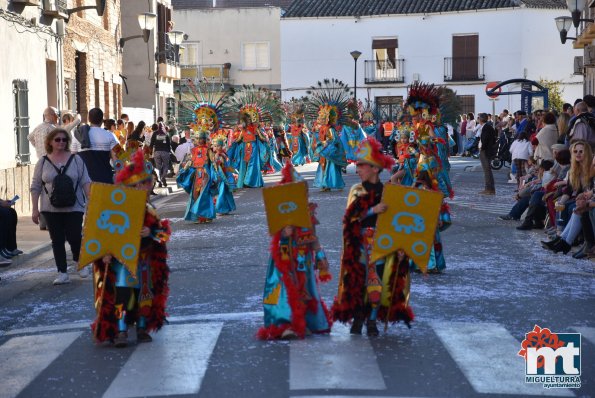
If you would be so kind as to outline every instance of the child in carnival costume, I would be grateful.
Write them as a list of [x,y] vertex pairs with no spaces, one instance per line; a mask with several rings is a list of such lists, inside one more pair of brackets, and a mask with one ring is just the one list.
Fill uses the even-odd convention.
[[229,153],[233,165],[238,171],[237,188],[249,187],[256,188],[265,186],[262,173],[266,168],[270,155],[270,148],[268,139],[260,127],[261,122],[273,124],[281,119],[282,113],[279,102],[273,92],[262,88],[258,89],[253,86],[245,86],[233,95],[225,105],[225,113],[230,114],[236,114],[239,118],[239,133],[236,140],[232,145]]
[[95,303],[101,307],[97,309],[97,318],[91,326],[97,342],[112,341],[116,347],[125,347],[128,343],[128,328],[136,325],[137,342],[141,343],[153,341],[148,332],[159,330],[166,321],[166,305],[169,292],[168,280],[170,271],[166,261],[167,255],[166,243],[171,235],[168,220],[161,220],[153,207],[149,202],[149,194],[153,186],[152,165],[144,160],[143,153],[140,149],[131,158],[129,163],[116,161],[115,183],[143,190],[147,193],[146,209],[141,238],[140,251],[136,276],[132,275],[126,267],[110,255],[105,256],[102,260],[95,261],[93,267],[95,290]]
[[[315,215],[316,204],[309,203],[313,227],[312,229],[287,226],[273,236],[271,241],[269,265],[267,271],[263,296],[264,314],[264,326],[258,330],[257,337],[264,340],[304,338],[308,333],[329,333],[332,325],[330,313],[320,295],[318,288],[318,282],[327,282],[331,280],[328,261],[316,235],[315,226],[318,222]],[[283,167],[281,184],[303,181],[289,161]]]
[[[453,197],[454,193],[450,184],[450,180],[444,177],[442,160],[440,156],[439,145],[447,145],[445,140],[436,134],[437,125],[440,121],[440,99],[444,90],[431,84],[417,82],[410,88],[406,106],[413,120],[413,132],[419,152],[419,158],[417,164],[415,176],[417,181],[423,172],[424,188],[442,192],[445,197]],[[439,226],[436,231],[435,239],[427,268],[429,273],[440,273],[446,266],[442,248],[440,233],[451,225],[450,210],[448,204],[443,202],[440,213]]]
[[264,133],[267,138],[270,152],[269,159],[267,166],[267,173],[273,173],[282,171],[283,166],[279,159],[279,152],[277,146],[277,140],[275,136],[274,128],[270,124],[266,123],[264,129]]
[[308,91],[307,110],[310,120],[317,120],[319,127],[317,141],[316,152],[320,157],[315,180],[313,185],[323,191],[329,191],[333,189],[343,189],[345,184],[342,175],[342,168],[347,166],[345,150],[340,140],[339,132],[348,119],[347,106],[350,95],[349,88],[342,82],[336,79],[325,79],[322,83],[318,81],[318,87],[313,87]]
[[360,120],[359,111],[353,100],[348,100],[347,111],[349,116],[346,122],[342,127],[340,134],[340,139],[346,154],[346,158],[349,163],[355,163],[357,160],[356,152],[360,143],[367,137],[363,129],[362,129],[358,120]]
[[215,208],[217,214],[228,214],[236,209],[236,207],[232,192],[235,187],[235,178],[234,174],[235,170],[231,167],[230,160],[225,150],[226,142],[226,135],[222,130],[212,138],[213,148],[213,160],[212,164],[214,181],[217,185],[217,192]]
[[361,120],[361,126],[364,131],[366,137],[372,137],[377,138],[378,130],[376,124],[376,117],[371,107],[371,102],[367,99],[367,103],[362,113]]
[[303,101],[296,100],[294,99],[288,104],[286,112],[291,121],[289,127],[290,147],[293,154],[292,159],[293,166],[301,166],[308,162],[308,149],[310,145],[310,141],[308,136],[304,131],[304,106]]
[[343,221],[343,250],[338,293],[335,299],[332,310],[334,320],[344,323],[352,322],[351,334],[361,334],[365,321],[368,336],[378,336],[377,320],[388,322],[404,321],[408,326],[414,317],[413,312],[408,303],[410,286],[409,267],[409,259],[401,249],[374,263],[369,262],[378,215],[389,209],[382,201],[383,184],[378,176],[383,169],[390,170],[395,161],[391,157],[382,153],[382,145],[371,137],[361,143],[357,155],[356,171],[362,181],[351,188]]

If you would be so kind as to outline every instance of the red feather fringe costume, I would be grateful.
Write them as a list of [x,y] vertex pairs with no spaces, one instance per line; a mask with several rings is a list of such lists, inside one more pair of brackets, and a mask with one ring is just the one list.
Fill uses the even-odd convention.
[[[368,318],[371,312],[371,306],[367,305],[366,280],[366,264],[361,264],[362,252],[362,245],[365,238],[362,233],[362,221],[368,211],[378,200],[373,192],[367,193],[362,184],[357,184],[352,187],[348,197],[348,204],[343,221],[343,256],[342,254],[338,294],[335,298],[332,310],[333,319],[342,323],[347,323],[358,317]],[[383,283],[382,290],[382,298],[378,307],[378,321],[393,322],[404,321],[408,326],[414,318],[412,308],[408,305],[410,280],[409,275],[409,260],[406,256],[398,263],[397,253],[385,258],[384,273],[391,272],[387,283]],[[385,279],[383,275],[379,275],[381,280]]]
[[[167,321],[166,306],[169,293],[168,279],[170,270],[167,264],[167,250],[166,243],[169,238],[171,231],[168,220],[160,220],[157,214],[151,205],[147,203],[147,209],[145,215],[144,225],[151,230],[151,236],[141,240],[140,256],[148,259],[152,287],[151,291],[153,295],[150,306],[141,306],[139,310],[133,313],[128,312],[126,321],[129,325],[142,316],[146,319],[146,332],[158,331]],[[95,261],[93,265],[93,271],[95,287],[95,305],[97,313],[96,319],[91,326],[97,342],[113,341],[118,333],[118,316],[116,308],[116,274],[113,268],[115,260],[113,258],[111,263],[107,265],[101,260]],[[106,265],[108,267],[106,280],[104,282],[105,269]],[[102,301],[101,298],[103,289],[105,289]]]

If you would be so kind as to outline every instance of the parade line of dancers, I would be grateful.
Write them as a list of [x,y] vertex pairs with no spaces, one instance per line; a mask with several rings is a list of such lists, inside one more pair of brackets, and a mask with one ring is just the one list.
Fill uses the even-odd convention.
[[[265,340],[303,338],[310,333],[329,333],[335,321],[350,324],[351,334],[361,334],[364,326],[368,336],[378,336],[378,323],[403,321],[408,327],[415,317],[409,304],[410,272],[420,268],[400,249],[380,260],[371,262],[370,256],[378,215],[388,210],[382,200],[383,185],[379,175],[385,168],[391,174],[390,183],[441,192],[444,198],[453,196],[449,175],[449,138],[445,124],[451,122],[443,100],[444,88],[419,82],[411,86],[401,120],[395,127],[394,158],[375,138],[374,112],[356,105],[346,84],[329,78],[308,90],[308,97],[283,103],[269,90],[246,86],[237,91],[225,93],[208,84],[190,85],[195,101],[187,110],[192,114],[193,145],[180,165],[176,182],[189,194],[184,219],[199,224],[212,222],[218,214],[229,214],[235,210],[233,191],[244,187],[257,188],[264,186],[263,174],[281,172],[283,184],[303,180],[294,167],[311,162],[319,163],[313,186],[323,191],[344,188],[343,174],[348,163],[354,163],[361,182],[351,187],[343,220],[343,243],[337,293],[332,306],[328,309],[319,292],[317,283],[331,281],[329,265],[316,233],[316,204],[308,204],[313,228],[300,228],[289,225],[272,235],[263,297],[264,325],[257,333],[257,337]],[[94,263],[96,303],[101,298],[93,328],[96,341],[110,341],[120,348],[128,345],[128,328],[136,327],[137,342],[151,342],[150,332],[160,329],[166,321],[166,304],[169,291],[166,241],[171,233],[167,220],[161,220],[147,200],[137,275],[130,275],[130,271],[110,255]],[[116,173],[116,183],[150,192],[152,185],[151,167],[143,153],[135,148],[126,148],[120,169]],[[451,225],[449,207],[443,202],[427,268],[428,272],[441,272],[446,266],[439,234]]]

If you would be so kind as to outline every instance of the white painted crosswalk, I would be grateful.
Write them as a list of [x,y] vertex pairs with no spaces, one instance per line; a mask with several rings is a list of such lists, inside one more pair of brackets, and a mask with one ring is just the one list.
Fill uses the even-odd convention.
[[[188,324],[168,326],[159,334],[160,344],[140,344],[104,394],[104,398],[119,398],[143,396],[152,396],[194,394],[198,392],[208,365],[208,361],[216,343],[222,327],[221,322],[199,325]],[[143,380],[143,383],[131,383],[130,380]],[[147,366],[147,364],[161,364],[162,366]],[[191,351],[187,348],[192,345]]]
[[[204,315],[171,318],[172,322],[155,335],[152,343],[134,344],[122,351],[109,346],[93,347],[90,339],[87,322],[74,323],[58,326],[14,330],[3,334],[0,341],[0,398],[18,397],[26,389],[29,395],[33,384],[42,389],[51,381],[42,377],[45,371],[68,363],[74,351],[82,349],[97,357],[85,367],[109,367],[115,356],[122,356],[122,360],[94,395],[113,398],[199,394],[210,366],[233,370],[234,363],[221,363],[222,357],[215,354],[224,346],[238,352],[247,346],[262,347],[261,355],[267,355],[264,348],[274,346],[287,349],[287,359],[264,360],[275,368],[282,366],[287,368],[288,380],[276,380],[286,387],[284,396],[298,397],[302,396],[336,398],[344,396],[391,397],[404,397],[412,394],[400,395],[386,383],[388,379],[403,377],[390,371],[391,367],[381,366],[378,347],[389,342],[382,336],[371,340],[364,336],[352,336],[346,326],[335,325],[330,336],[315,336],[299,341],[256,344],[253,336],[254,322],[263,315],[258,312]],[[545,389],[540,385],[524,383],[525,368],[523,360],[517,355],[521,344],[503,325],[496,323],[454,322],[432,322],[419,325],[435,335],[441,357],[457,365],[462,379],[451,382],[467,384],[478,396],[504,394],[512,396],[574,396],[579,391],[567,389]],[[577,326],[567,328],[581,333],[584,341],[592,348],[595,343],[595,327]],[[233,329],[241,328],[242,339],[231,338],[223,332],[227,324]],[[412,361],[404,366],[416,366]]]

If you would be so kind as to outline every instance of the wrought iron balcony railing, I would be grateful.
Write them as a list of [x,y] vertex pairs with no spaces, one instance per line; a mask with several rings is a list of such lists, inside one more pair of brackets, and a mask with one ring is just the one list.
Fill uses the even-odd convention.
[[478,57],[450,57],[444,58],[444,81],[481,81],[485,80],[484,68],[485,56],[480,56]]
[[365,60],[365,84],[390,83],[404,83],[404,59],[396,59],[394,60]]

